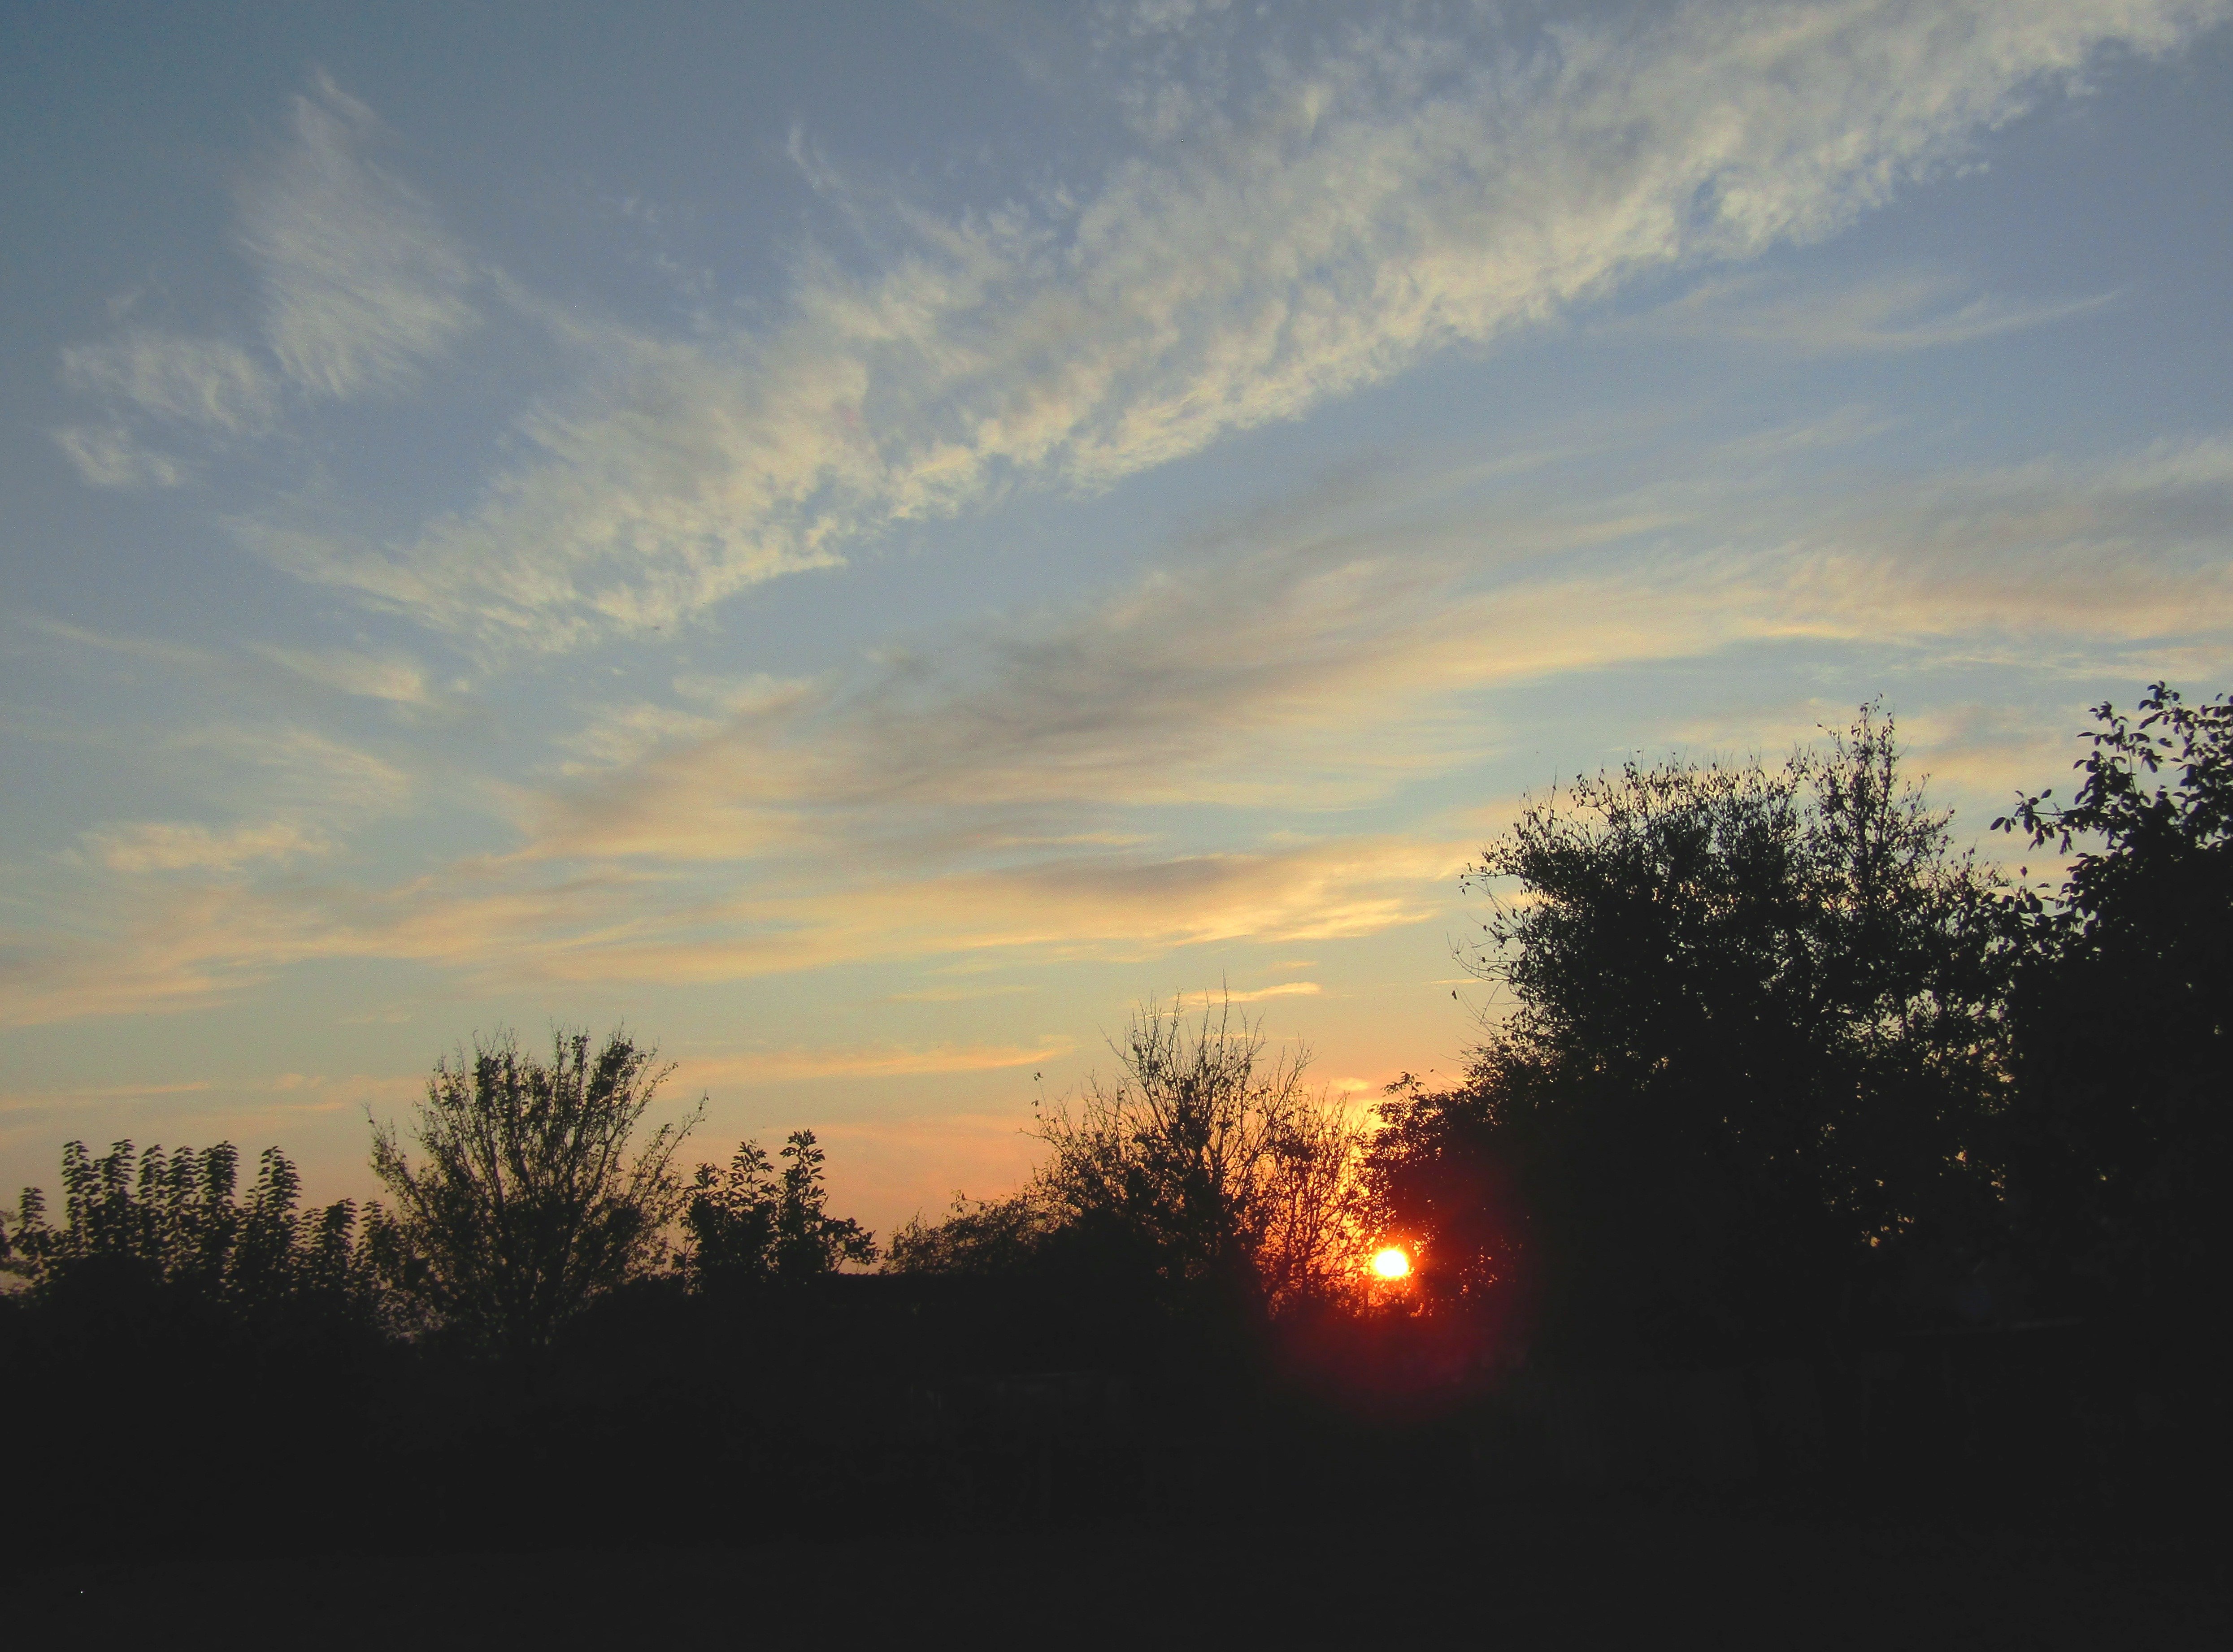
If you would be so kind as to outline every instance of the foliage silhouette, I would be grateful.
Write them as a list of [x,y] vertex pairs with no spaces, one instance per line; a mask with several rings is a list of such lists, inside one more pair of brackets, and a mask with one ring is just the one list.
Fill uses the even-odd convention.
[[2027,1252],[2066,1305],[2121,1315],[2150,1314],[2199,1328],[2219,1317],[2199,1309],[2223,1286],[2230,1254],[2224,1191],[2233,1170],[2233,706],[2223,697],[2194,705],[2160,682],[2139,700],[2138,720],[2101,703],[2073,801],[2055,805],[2051,792],[2026,797],[1995,826],[2066,854],[2080,844],[2056,901],[2028,894],[2029,943],[2013,1006],[2018,1083],[2008,1147],[2015,1222]]
[[1058,1226],[1055,1217],[1029,1187],[1016,1195],[992,1200],[973,1200],[957,1192],[946,1214],[935,1222],[925,1222],[919,1215],[906,1221],[893,1233],[885,1258],[885,1271],[900,1274],[1002,1276],[1025,1272],[1043,1258]]
[[1093,1251],[1107,1263],[1142,1269],[1180,1292],[1224,1298],[1256,1316],[1351,1290],[1361,1275],[1365,1239],[1357,1167],[1365,1133],[1341,1108],[1305,1089],[1305,1054],[1267,1057],[1261,1024],[1208,999],[1190,1025],[1181,1006],[1149,1004],[1136,1011],[1123,1044],[1111,1045],[1120,1067],[1114,1080],[1090,1077],[1074,1102],[1040,1107],[1035,1132],[1051,1152],[1019,1196],[974,1207],[961,1200],[937,1227],[912,1224],[894,1239],[892,1265],[901,1272],[999,1271],[1051,1252]]
[[814,1278],[835,1272],[843,1265],[867,1265],[878,1259],[874,1237],[852,1219],[829,1216],[823,1179],[825,1156],[811,1129],[792,1132],[780,1156],[786,1161],[778,1175],[763,1149],[749,1141],[741,1143],[726,1168],[700,1164],[680,1215],[686,1236],[685,1272],[701,1287],[724,1288],[740,1284]]
[[1711,1361],[1770,1347],[1806,1347],[1888,1298],[1908,1272],[1966,1265],[1992,1223],[1993,1188],[1979,1148],[2004,1082],[2001,1009],[2013,959],[2004,896],[1994,876],[1951,849],[1947,822],[1899,772],[1893,722],[1865,706],[1851,730],[1783,764],[1631,766],[1527,804],[1513,830],[1488,847],[1473,876],[1492,896],[1479,972],[1510,992],[1509,1013],[1489,1029],[1462,1086],[1440,1094],[1406,1080],[1390,1095],[1370,1171],[1382,1219],[1418,1239],[1426,1298],[1474,1298],[1502,1285],[1501,1316],[1524,1302],[1554,1343],[1592,1356]]
[[11,1524],[7,1560],[36,1545],[114,1550],[253,1534],[276,1539],[278,1509],[290,1509],[299,1532],[314,1530],[283,1489],[300,1482],[290,1460],[300,1452],[346,1475],[368,1437],[360,1398],[387,1372],[397,1326],[381,1280],[395,1252],[395,1228],[376,1205],[360,1214],[348,1200],[303,1211],[296,1168],[277,1148],[265,1149],[244,1193],[232,1146],[140,1151],[124,1141],[99,1156],[75,1142],[64,1148],[58,1220],[39,1189],[25,1189],[0,1252],[20,1287],[0,1295],[0,1382],[18,1424],[10,1443],[10,1483],[36,1499]]
[[[401,1208],[302,1210],[295,1167],[272,1149],[244,1192],[234,1149],[66,1149],[59,1216],[31,1189],[1,1230],[0,1373],[22,1417],[11,1470],[41,1499],[18,1541],[81,1555],[264,1547],[485,1550],[621,1541],[609,1511],[647,1508],[694,1542],[866,1530],[1310,1522],[1331,1531],[1377,1507],[1432,1532],[1499,1487],[1524,1526],[1549,1485],[1759,1486],[1796,1506],[1997,1499],[1996,1510],[2168,1512],[2223,1443],[2208,1290],[2222,1273],[2233,710],[2154,686],[2133,719],[2106,707],[2077,798],[2023,797],[2008,829],[2078,854],[2058,896],[2004,886],[1956,850],[1876,712],[1784,764],[1636,766],[1533,801],[1475,869],[1492,897],[1479,968],[1508,996],[1458,1086],[1398,1080],[1370,1138],[1230,1005],[1143,1006],[1115,1050],[1118,1070],[1037,1116],[1045,1159],[1021,1191],[902,1227],[876,1274],[874,1237],[828,1211],[823,1150],[810,1132],[676,1176],[687,1120],[643,1130],[665,1070],[623,1034],[557,1033],[547,1063],[503,1035],[437,1067],[411,1134],[374,1128],[374,1162]],[[1408,1243],[1417,1270],[1400,1289],[1366,1284],[1358,1265],[1383,1235]]]
[[524,1054],[508,1031],[439,1063],[409,1131],[422,1159],[414,1164],[394,1126],[374,1124],[372,1168],[394,1197],[401,1245],[394,1278],[400,1291],[440,1325],[477,1347],[512,1354],[545,1349],[562,1324],[600,1295],[655,1272],[664,1258],[665,1232],[686,1199],[671,1161],[703,1110],[661,1125],[631,1154],[630,1141],[670,1069],[616,1030],[592,1056],[587,1031],[557,1029],[548,1063]]
[[398,1248],[394,1223],[376,1204],[360,1220],[354,1202],[344,1200],[318,1210],[299,1210],[300,1175],[277,1147],[265,1148],[244,1199],[238,1191],[238,1152],[224,1141],[206,1149],[150,1148],[142,1154],[123,1140],[97,1158],[81,1141],[66,1145],[62,1160],[62,1220],[49,1226],[42,1189],[23,1189],[14,1223],[0,1222],[0,1259],[39,1299],[93,1298],[123,1292],[160,1295],[235,1317],[266,1315],[313,1304],[326,1311],[370,1319],[381,1311],[380,1275]]

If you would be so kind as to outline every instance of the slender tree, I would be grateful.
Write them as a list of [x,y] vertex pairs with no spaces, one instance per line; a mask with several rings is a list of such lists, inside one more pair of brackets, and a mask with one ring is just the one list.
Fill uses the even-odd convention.
[[1075,1103],[1041,1109],[1038,1132],[1052,1150],[1030,1191],[1052,1229],[1103,1227],[1137,1246],[1171,1283],[1214,1282],[1268,1308],[1352,1284],[1363,1262],[1360,1190],[1355,1173],[1364,1135],[1342,1109],[1304,1087],[1305,1054],[1266,1057],[1261,1025],[1206,999],[1199,1019],[1189,1025],[1181,1006],[1149,1004],[1136,1012],[1118,1056],[1118,1076],[1090,1079]]
[[407,1135],[415,1161],[395,1126],[374,1124],[372,1167],[394,1199],[402,1243],[398,1283],[435,1318],[476,1344],[506,1353],[545,1347],[562,1324],[599,1295],[655,1269],[663,1256],[665,1231],[686,1200],[672,1161],[703,1109],[661,1125],[638,1146],[631,1143],[670,1068],[617,1030],[593,1054],[587,1031],[557,1029],[547,1063],[523,1053],[508,1031],[437,1064]]

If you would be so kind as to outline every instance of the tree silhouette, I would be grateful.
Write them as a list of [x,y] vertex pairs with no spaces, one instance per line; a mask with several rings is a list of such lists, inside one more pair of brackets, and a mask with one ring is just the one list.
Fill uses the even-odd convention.
[[893,1232],[885,1259],[886,1271],[897,1273],[1012,1275],[1030,1270],[1042,1260],[1057,1228],[1056,1216],[1029,1186],[1013,1196],[975,1200],[957,1191],[946,1214],[935,1222],[913,1217]]
[[878,1258],[873,1236],[853,1219],[829,1216],[823,1181],[825,1156],[811,1129],[792,1132],[780,1154],[785,1163],[778,1174],[764,1150],[750,1141],[741,1143],[726,1168],[700,1165],[680,1216],[687,1240],[684,1269],[699,1285],[719,1288],[742,1283],[808,1278],[836,1272],[842,1265],[868,1265]]
[[1261,1025],[1207,998],[1191,1024],[1179,1004],[1138,1007],[1122,1043],[1111,1042],[1119,1066],[1116,1078],[1090,1077],[1075,1100],[1038,1108],[1035,1133],[1051,1150],[1023,1188],[1004,1200],[973,1200],[958,1194],[942,1220],[907,1222],[894,1236],[887,1266],[897,1272],[1060,1275],[1083,1288],[1130,1301],[1143,1284],[1169,1299],[1221,1300],[1251,1317],[1348,1295],[1360,1284],[1368,1237],[1361,1167],[1366,1131],[1346,1110],[1305,1087],[1305,1052],[1267,1057]]
[[1835,1316],[1892,1289],[1897,1271],[1973,1247],[1989,1220],[1992,1191],[1977,1149],[2003,1080],[1998,1009],[2010,959],[2003,901],[1993,879],[1951,849],[1946,820],[1899,774],[1893,724],[1865,707],[1849,732],[1781,766],[1634,765],[1527,804],[1511,831],[1488,847],[1474,876],[1492,895],[1479,972],[1511,994],[1460,1088],[1437,1094],[1415,1083],[1390,1098],[1372,1170],[1385,1219],[1418,1232],[1427,1295],[1476,1296],[1494,1284],[1542,1305],[1546,1330],[1571,1347],[1684,1360],[1813,1340]]
[[670,1069],[617,1030],[592,1057],[587,1031],[557,1030],[548,1063],[523,1054],[508,1031],[437,1065],[408,1136],[423,1156],[414,1164],[394,1126],[374,1125],[372,1167],[394,1196],[403,1249],[396,1271],[400,1287],[445,1325],[475,1345],[506,1352],[538,1350],[593,1298],[658,1266],[667,1229],[684,1200],[671,1161],[703,1109],[661,1126],[631,1154],[630,1141]]
[[0,1222],[0,1265],[23,1277],[36,1298],[144,1299],[153,1293],[237,1317],[261,1317],[315,1304],[328,1311],[370,1317],[379,1312],[381,1262],[396,1247],[394,1223],[376,1204],[361,1219],[352,1200],[308,1212],[299,1210],[300,1177],[291,1161],[276,1147],[264,1149],[244,1198],[238,1189],[238,1155],[232,1145],[140,1151],[123,1140],[96,1158],[81,1141],[66,1145],[62,1157],[62,1220],[50,1226],[42,1189],[24,1188],[13,1224]]
[[2079,849],[2056,901],[2028,900],[2033,943],[2014,1003],[2019,1089],[2009,1130],[2012,1187],[2021,1234],[2054,1285],[2084,1306],[2193,1317],[2191,1306],[2220,1289],[2229,1256],[2224,1190],[2233,1167],[2233,1106],[2229,1106],[2229,1018],[2233,1018],[2233,706],[2223,697],[2194,706],[2159,682],[2139,701],[2138,719],[2100,704],[2074,798],[2058,806],[2049,792],[2025,797],[1997,827],[2024,835],[2033,848]]
[[1053,1151],[1035,1178],[1032,1192],[1054,1228],[1106,1227],[1136,1246],[1172,1283],[1215,1282],[1268,1309],[1352,1283],[1362,1264],[1361,1190],[1355,1174],[1364,1135],[1342,1110],[1304,1088],[1305,1053],[1266,1059],[1262,1027],[1232,1011],[1228,999],[1188,1025],[1180,1006],[1149,1004],[1136,1012],[1118,1055],[1118,1077],[1089,1079],[1074,1108],[1060,1104],[1040,1110],[1038,1133]]

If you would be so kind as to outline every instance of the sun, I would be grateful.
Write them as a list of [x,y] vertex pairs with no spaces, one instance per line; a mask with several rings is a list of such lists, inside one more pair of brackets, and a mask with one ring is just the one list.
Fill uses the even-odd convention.
[[1390,1246],[1379,1250],[1371,1257],[1370,1266],[1375,1275],[1384,1280],[1396,1280],[1407,1277],[1411,1270],[1410,1259],[1404,1250],[1397,1246]]

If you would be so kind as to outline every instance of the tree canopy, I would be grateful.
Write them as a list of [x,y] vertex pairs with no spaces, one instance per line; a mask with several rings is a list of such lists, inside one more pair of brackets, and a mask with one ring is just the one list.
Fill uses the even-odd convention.
[[1142,1269],[1179,1293],[1219,1293],[1258,1312],[1346,1289],[1364,1259],[1363,1192],[1356,1174],[1366,1132],[1338,1105],[1305,1087],[1305,1052],[1268,1054],[1262,1029],[1229,1005],[1206,1000],[1191,1023],[1180,1005],[1149,1004],[1136,1011],[1123,1042],[1110,1045],[1119,1064],[1114,1078],[1090,1077],[1074,1100],[1040,1107],[1035,1131],[1051,1152],[1028,1186],[1012,1200],[971,1207],[965,1200],[936,1228],[914,1224],[894,1240],[895,1265],[924,1271],[1012,1268],[1055,1252],[1096,1266]]
[[168,1301],[235,1317],[260,1317],[305,1309],[368,1319],[377,1312],[380,1274],[397,1247],[395,1226],[376,1204],[363,1215],[346,1199],[315,1211],[299,1209],[301,1180],[294,1164],[277,1147],[264,1148],[244,1197],[238,1189],[238,1153],[231,1144],[140,1151],[122,1140],[98,1157],[78,1141],[62,1149],[61,1222],[50,1225],[42,1189],[23,1189],[13,1223],[0,1220],[0,1268],[23,1276],[35,1296],[51,1300]]
[[1478,972],[1508,994],[1460,1087],[1439,1093],[1413,1082],[1391,1096],[1373,1174],[1389,1220],[1416,1230],[1433,1289],[1463,1296],[1497,1283],[1544,1307],[1546,1330],[1572,1345],[1674,1358],[1810,1338],[1830,1316],[1889,1287],[1886,1260],[1961,1244],[1991,1198],[1976,1149],[2002,1087],[2000,1011],[2010,960],[2004,901],[1995,878],[1951,847],[1948,822],[1899,771],[1894,724],[1865,707],[1851,729],[1783,764],[1631,765],[1527,802],[1511,830],[1488,846],[1472,876],[1492,899]]
[[2010,1128],[2011,1191],[2018,1232],[2055,1288],[2078,1306],[2205,1318],[2229,1258],[2224,1189],[2233,1168],[2233,706],[2224,697],[2195,705],[2159,682],[2140,699],[2136,718],[2100,704],[2072,801],[2057,804],[2051,791],[2026,797],[1995,826],[2074,857],[2062,887],[2047,900],[2028,894],[2031,933],[2014,1007],[2019,1098]]
[[748,1283],[806,1278],[834,1272],[844,1265],[866,1265],[878,1259],[875,1237],[853,1219],[830,1216],[824,1180],[825,1155],[811,1130],[792,1131],[781,1152],[784,1166],[778,1174],[764,1149],[749,1141],[741,1143],[726,1168],[700,1164],[682,1208],[681,1223],[687,1239],[685,1268],[696,1283],[718,1288]]
[[397,1282],[403,1292],[468,1341],[509,1351],[538,1349],[594,1298],[655,1268],[685,1197],[672,1161],[700,1115],[662,1124],[632,1148],[636,1131],[671,1069],[618,1030],[592,1055],[587,1031],[555,1029],[548,1063],[525,1054],[508,1031],[439,1063],[408,1133],[415,1161],[394,1125],[374,1125],[372,1167],[393,1196],[406,1252]]

